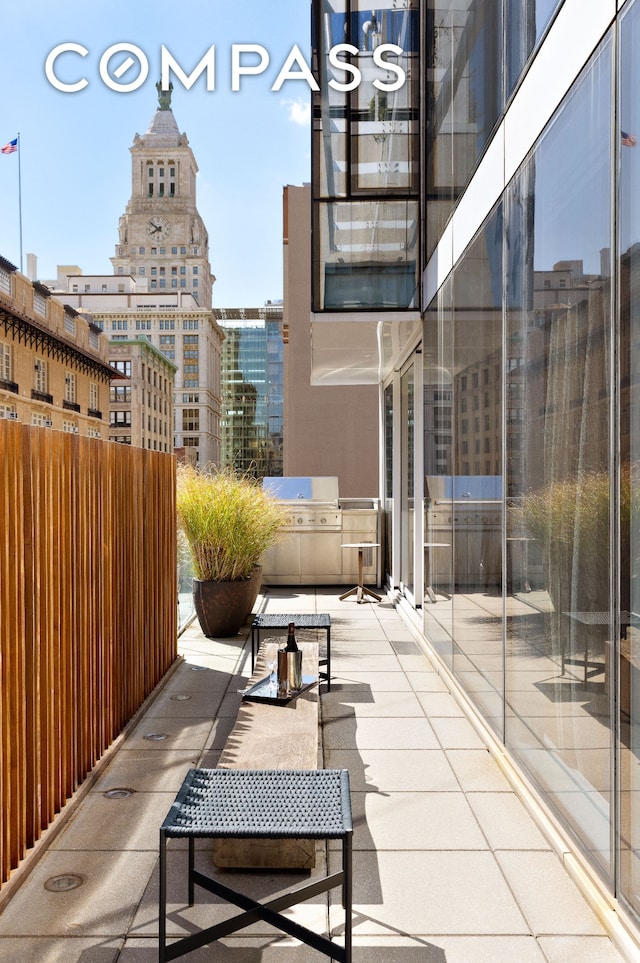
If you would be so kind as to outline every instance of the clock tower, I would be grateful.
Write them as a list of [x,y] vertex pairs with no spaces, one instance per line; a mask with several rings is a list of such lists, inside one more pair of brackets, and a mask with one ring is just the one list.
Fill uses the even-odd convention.
[[150,292],[191,294],[200,308],[211,308],[214,278],[209,263],[208,234],[196,206],[196,178],[198,167],[185,133],[180,133],[171,108],[171,88],[164,92],[157,83],[159,106],[145,135],[136,134],[131,148],[132,166],[132,194],[119,224],[119,238],[115,255],[111,260],[115,274],[135,276],[138,290],[146,289]]

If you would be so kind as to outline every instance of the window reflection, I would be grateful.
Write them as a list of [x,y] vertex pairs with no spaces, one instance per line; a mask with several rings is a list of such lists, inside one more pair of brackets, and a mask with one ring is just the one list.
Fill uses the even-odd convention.
[[619,201],[620,365],[620,446],[621,450],[620,501],[620,575],[621,619],[619,669],[619,701],[621,794],[620,809],[620,861],[622,898],[640,913],[640,781],[638,761],[640,754],[640,624],[640,507],[638,503],[640,452],[640,262],[640,215],[636,201],[640,194],[640,105],[638,98],[640,75],[637,52],[640,41],[640,4],[636,1],[621,20],[619,68],[619,115],[621,128],[619,132]]
[[506,740],[604,871],[610,871],[610,774],[609,697],[612,620],[610,589],[610,493],[611,177],[611,43],[605,42],[507,191],[507,349],[505,381],[507,485],[507,615]]
[[[502,736],[503,664],[502,603],[502,347],[502,208],[499,204],[453,273],[450,323],[439,326],[439,365],[425,364],[424,382],[425,426],[425,632],[444,656],[450,649],[449,661],[459,680],[483,709],[485,716]],[[426,328],[426,350],[430,358],[430,329]]]
[[551,20],[554,13],[563,0],[506,0],[505,17],[506,45],[505,44],[506,98],[511,94],[530,56]]
[[457,197],[462,193],[500,115],[503,103],[502,88],[502,33],[501,22],[502,0],[471,0],[462,4],[457,0],[427,0],[427,77],[426,195],[428,200],[426,234],[427,257],[434,250]]

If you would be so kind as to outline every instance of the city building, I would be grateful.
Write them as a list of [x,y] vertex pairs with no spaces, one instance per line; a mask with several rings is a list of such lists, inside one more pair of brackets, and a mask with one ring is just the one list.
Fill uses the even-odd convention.
[[111,341],[109,354],[111,365],[122,375],[122,380],[110,388],[110,407],[109,440],[164,452],[173,452],[174,421],[174,381],[176,366],[160,351],[144,338]]
[[252,474],[258,477],[282,475],[283,449],[283,360],[282,303],[267,302],[263,308],[216,308],[213,313],[225,334],[222,355],[221,389],[222,393],[221,441],[221,465]]
[[[322,319],[321,347],[313,346],[314,357],[323,356],[323,370],[312,369],[311,334],[309,308],[311,293],[311,189],[309,185],[299,186],[287,185],[283,193],[284,360],[284,476],[337,476],[339,496],[355,498],[377,497],[379,485],[378,473],[379,431],[379,395],[377,386],[363,369],[368,354],[357,330],[347,331],[335,327],[330,317]],[[347,387],[339,382],[346,375]],[[325,328],[332,334],[324,338]]]
[[80,315],[74,308],[53,297],[47,287],[31,281],[6,259],[0,257],[0,417],[96,438],[107,438],[110,383],[119,377],[109,363],[108,344],[99,327]]
[[[198,465],[220,462],[221,354],[224,335],[211,310],[213,277],[210,266],[208,233],[197,208],[196,185],[198,168],[186,135],[180,133],[170,105],[171,93],[159,91],[159,104],[146,134],[135,136],[131,151],[132,193],[120,222],[112,275],[84,275],[77,266],[59,266],[56,280],[43,282],[78,311],[88,314],[112,341],[145,339],[175,365],[173,448],[190,448]],[[145,441],[165,441],[146,432]]]
[[[374,8],[358,0],[313,0],[313,54],[319,69],[320,91],[313,96],[311,383],[376,384],[380,400],[380,477],[385,519],[384,573],[402,612],[433,653],[450,685],[466,700],[485,737],[538,815],[602,920],[640,945],[640,674],[638,553],[640,516],[637,499],[640,353],[638,338],[640,215],[635,201],[640,185],[639,0],[476,0],[385,1]],[[380,43],[394,43],[402,52],[385,55],[404,71],[405,84],[384,94],[373,82],[372,54]],[[352,42],[363,81],[349,92],[335,86],[344,77],[328,56],[333,43]]]

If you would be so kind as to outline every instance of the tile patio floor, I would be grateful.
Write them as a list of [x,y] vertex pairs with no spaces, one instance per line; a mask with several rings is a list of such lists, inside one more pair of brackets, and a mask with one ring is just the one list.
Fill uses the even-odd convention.
[[[266,612],[330,612],[332,620],[332,692],[321,689],[321,765],[350,770],[354,819],[354,963],[611,963],[630,958],[620,954],[498,767],[433,664],[422,652],[390,601],[362,604],[337,599],[342,588],[271,588],[258,602]],[[146,963],[157,960],[158,830],[189,767],[215,765],[236,715],[242,689],[251,670],[249,629],[230,641],[206,640],[195,621],[179,639],[184,662],[176,669],[0,916],[0,959],[5,963]],[[260,923],[243,934],[185,956],[184,960],[229,963],[312,963],[327,958]],[[230,914],[210,895],[196,890],[196,907],[186,907],[185,847],[174,842],[169,849],[169,936],[178,936]],[[343,911],[324,895],[290,911],[305,924],[340,938]],[[243,875],[256,897],[287,888],[287,873],[233,874],[232,886]],[[81,887],[56,893],[45,889],[45,881],[61,875],[79,875]],[[211,843],[197,846],[197,863],[211,873]],[[340,853],[332,846],[318,858],[333,865]],[[123,787],[135,792],[122,798],[109,798],[104,793]],[[160,741],[144,738],[162,733],[168,737]]]

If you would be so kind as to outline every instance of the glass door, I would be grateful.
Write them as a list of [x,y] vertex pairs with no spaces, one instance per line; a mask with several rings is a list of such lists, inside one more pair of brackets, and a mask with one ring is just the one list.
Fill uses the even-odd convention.
[[414,363],[413,358],[401,372],[400,389],[400,423],[401,443],[400,466],[400,586],[404,595],[413,603],[415,594],[414,579],[414,460],[415,438],[415,409],[414,400],[415,380]]

